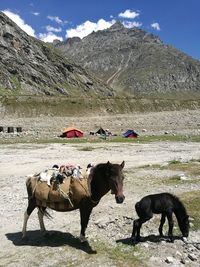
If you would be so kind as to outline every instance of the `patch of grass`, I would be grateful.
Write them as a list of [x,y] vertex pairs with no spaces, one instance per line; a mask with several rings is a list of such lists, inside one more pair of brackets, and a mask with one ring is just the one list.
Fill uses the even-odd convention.
[[196,191],[193,191],[184,193],[180,195],[180,197],[184,204],[188,212],[189,216],[194,220],[190,221],[192,222],[192,226],[191,229],[194,230],[200,230],[200,190]]
[[180,176],[176,175],[173,176],[163,182],[166,184],[177,184],[185,182],[186,181],[180,180]]
[[200,159],[192,159],[188,162],[200,162]]
[[181,161],[177,160],[174,159],[174,160],[169,161],[169,165],[181,164]]
[[185,173],[187,175],[185,176],[196,177],[200,175],[200,167],[199,163],[193,162],[189,161],[191,162],[186,162],[184,163],[178,162],[174,164],[169,164],[167,168],[167,169],[181,171]]
[[79,151],[92,151],[96,148],[89,146],[86,147],[78,148]]
[[[178,160],[175,159],[171,161],[166,165],[158,165],[160,164],[148,165],[142,166],[142,168],[156,169],[165,170],[179,171],[184,173],[185,175],[190,177],[191,178],[195,178],[199,176],[200,176],[200,168],[199,159],[194,159],[190,160],[187,162],[182,162]],[[180,180],[180,176],[178,175],[177,175],[170,178],[171,180],[176,181]]]
[[[171,139],[166,139],[166,138],[165,134],[161,136],[142,136],[138,138],[125,138],[121,136],[116,136],[104,138],[103,139],[98,137],[94,138],[89,137],[91,136],[80,138],[69,138],[71,139],[63,138],[43,138],[45,137],[40,138],[36,138],[33,136],[28,136],[8,138],[8,139],[4,138],[0,139],[0,144],[24,143],[48,144],[49,143],[80,143],[100,143],[104,144],[109,143],[135,143],[139,144],[140,143],[161,142],[165,141],[174,142],[182,141],[195,142],[200,142],[200,135],[198,136],[193,136],[189,139],[187,139],[186,135],[185,137],[181,136],[176,136]],[[169,164],[172,165],[176,165],[180,162],[178,161],[174,160]]]
[[[63,116],[63,114],[68,114],[68,116],[80,115],[81,116],[93,113],[104,114],[118,114],[134,112],[147,112],[171,110],[196,109],[200,107],[200,99],[196,97],[194,100],[188,99],[180,100],[180,95],[175,99],[174,97],[169,99],[165,96],[164,99],[144,96],[144,97],[123,96],[107,97],[99,95],[98,96],[90,94],[90,91],[84,92],[77,87],[69,85],[68,83],[64,84],[58,84],[57,87],[62,88],[71,95],[69,96],[63,96],[26,95],[22,95],[21,85],[14,75],[12,83],[15,85],[16,90],[8,90],[4,88],[0,88],[0,101],[3,105],[5,109],[5,113],[8,115],[16,114],[21,117],[28,117],[51,114],[49,115]],[[166,139],[174,138],[166,134]],[[51,88],[52,92],[55,93],[55,88]],[[6,98],[10,104],[9,106],[4,98]],[[47,54],[49,57],[49,48]],[[80,98],[76,96],[80,94]]]
[[162,180],[162,184],[169,185],[173,185],[188,184],[192,184],[197,183],[200,181],[196,179],[188,179],[184,180],[180,179],[180,176],[179,175],[175,175],[171,177],[164,180]]
[[133,246],[129,244],[125,244],[119,243],[115,246],[109,246],[109,245],[102,242],[94,242],[94,246],[97,251],[99,256],[103,255],[111,260],[113,264],[113,266],[122,267],[120,266],[132,267],[136,267],[140,266],[143,267],[147,266],[146,263],[149,256],[146,252],[144,255],[144,252],[139,248],[135,246]]

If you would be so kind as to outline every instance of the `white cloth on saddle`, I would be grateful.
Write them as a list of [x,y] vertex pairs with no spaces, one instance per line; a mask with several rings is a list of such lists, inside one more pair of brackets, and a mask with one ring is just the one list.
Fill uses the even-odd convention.
[[51,178],[56,178],[57,174],[58,176],[59,170],[56,168],[50,168],[52,169],[48,169],[43,172],[41,172],[39,176],[39,180],[43,182],[47,182],[47,183],[50,187],[51,183],[50,182]]
[[74,178],[81,178],[83,177],[82,174],[80,165],[74,165],[68,164],[60,167],[61,173],[63,172],[64,173],[68,176],[72,176]]

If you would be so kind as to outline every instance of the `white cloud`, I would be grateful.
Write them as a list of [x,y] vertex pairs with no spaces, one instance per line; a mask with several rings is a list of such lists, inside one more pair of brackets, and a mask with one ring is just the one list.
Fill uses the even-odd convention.
[[38,16],[41,14],[38,12],[32,12],[33,15]]
[[110,21],[106,21],[103,19],[99,19],[97,23],[91,22],[92,21],[87,21],[73,29],[73,28],[66,30],[66,38],[69,38],[77,36],[78,37],[82,38],[86,36],[94,31],[97,32],[95,31],[106,29],[113,25],[116,21],[114,20]]
[[58,36],[51,32],[47,32],[49,33],[40,33],[39,35],[39,39],[45,42],[50,42],[50,43],[54,41],[54,40],[58,40],[63,41],[63,38]]
[[24,21],[19,15],[12,12],[8,10],[3,10],[5,11],[1,11],[6,15],[13,21],[24,31],[29,35],[35,37],[36,37],[35,35],[35,31],[30,25],[26,24],[25,23]]
[[62,31],[61,27],[57,28],[53,27],[49,25],[48,25],[44,28],[46,28],[47,32],[61,32]]
[[156,23],[152,23],[151,26],[153,28],[159,31],[160,31],[160,27],[159,23],[155,22]]
[[140,14],[137,12],[129,10],[131,9],[126,9],[128,10],[124,11],[124,13],[119,13],[119,15],[117,16],[124,18],[133,19],[139,16]]
[[62,24],[64,22],[57,16],[52,16],[48,15],[47,18],[52,21],[54,21],[59,24]]
[[135,22],[127,21],[123,21],[122,24],[125,25],[123,26],[127,28],[140,27],[142,26],[142,23],[138,22],[133,21]]

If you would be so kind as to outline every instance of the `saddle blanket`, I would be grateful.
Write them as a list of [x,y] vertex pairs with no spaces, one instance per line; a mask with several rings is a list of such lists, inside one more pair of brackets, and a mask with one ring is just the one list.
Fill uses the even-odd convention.
[[36,202],[38,206],[47,207],[52,209],[56,211],[61,211],[61,212],[73,210],[74,209],[69,202],[70,201],[56,202],[43,201],[36,199]]

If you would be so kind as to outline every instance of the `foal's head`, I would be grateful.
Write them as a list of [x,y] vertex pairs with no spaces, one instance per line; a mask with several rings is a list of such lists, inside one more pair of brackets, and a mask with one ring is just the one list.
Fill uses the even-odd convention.
[[122,171],[124,167],[125,163],[124,161],[120,164],[112,164],[109,162],[107,162],[108,169],[109,183],[109,184],[111,191],[112,194],[115,194],[115,198],[117,203],[119,204],[123,202],[125,198],[124,194],[123,193],[123,184],[124,176]]
[[189,233],[189,217],[187,214],[186,216],[182,218],[180,223],[179,224],[180,229],[182,233],[183,237],[188,237]]

